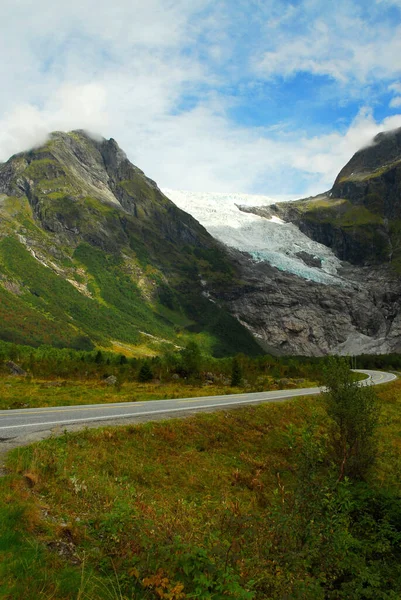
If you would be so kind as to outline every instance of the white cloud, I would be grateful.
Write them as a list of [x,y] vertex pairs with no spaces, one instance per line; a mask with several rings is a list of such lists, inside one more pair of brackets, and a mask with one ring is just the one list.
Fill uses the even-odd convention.
[[265,34],[267,49],[260,48],[259,55],[255,56],[254,68],[258,74],[267,78],[276,77],[291,77],[301,72],[330,77],[340,83],[353,82],[363,84],[378,79],[393,78],[401,74],[401,63],[393,58],[401,54],[401,27],[378,19],[370,19],[363,16],[356,3],[340,0],[335,3],[316,2],[312,1],[301,4],[291,11],[292,30],[288,31],[288,16],[272,23],[268,20]]
[[17,105],[13,111],[5,115],[0,122],[0,160],[6,160],[9,155],[40,144],[46,140],[48,133],[54,130],[70,130],[79,126],[90,131],[99,131],[107,126],[107,112],[105,108],[105,91],[101,86],[96,84],[78,85],[66,84],[57,89],[47,102],[43,109],[27,104]]
[[399,82],[395,82],[388,86],[388,90],[397,94],[401,94],[401,83]]
[[395,96],[390,102],[389,106],[392,108],[397,108],[401,106],[401,96]]
[[[228,87],[242,84],[242,78],[254,76],[248,63],[256,57],[257,71],[263,78],[279,74],[289,77],[301,70],[316,74],[328,74],[344,86],[352,78],[353,86],[342,88],[348,93],[360,82],[377,77],[394,94],[401,93],[395,80],[401,72],[401,65],[392,58],[401,54],[401,37],[396,27],[378,26],[375,35],[371,25],[363,20],[351,2],[342,2],[330,12],[326,3],[304,0],[299,6],[268,0],[236,0],[235,7],[238,12],[233,22],[230,10],[234,3],[208,0],[119,0],[113,4],[100,0],[73,0],[60,4],[50,0],[3,0],[0,24],[0,52],[11,59],[0,61],[2,92],[0,96],[0,160],[5,160],[11,154],[41,142],[53,129],[85,128],[116,139],[132,160],[162,186],[200,191],[204,190],[299,195],[321,191],[330,187],[338,171],[360,146],[366,144],[381,130],[401,125],[400,114],[377,122],[369,110],[361,110],[348,128],[319,135],[309,135],[295,117],[290,129],[274,122],[265,127],[245,126],[232,120],[230,109],[238,100]],[[264,33],[252,38],[251,27]],[[316,5],[324,8],[316,18]],[[243,48],[250,46],[249,55],[244,56]]]
[[[203,103],[178,115],[170,114],[169,109],[174,100],[169,97],[168,89],[162,94],[166,81],[160,78],[158,90],[166,100],[166,107],[160,105],[159,92],[155,104],[146,104],[146,95],[139,94],[133,111],[130,101],[129,89],[133,81],[120,82],[115,78],[103,84],[67,85],[56,90],[42,110],[28,105],[19,106],[0,123],[0,145],[15,152],[42,141],[48,131],[57,129],[68,130],[81,127],[116,138],[131,160],[139,166],[161,186],[199,191],[213,191],[218,192],[237,191],[297,196],[313,194],[330,188],[337,173],[358,149],[370,143],[377,132],[401,126],[401,115],[396,115],[377,122],[369,109],[362,109],[348,129],[341,133],[337,132],[311,137],[299,129],[270,137],[270,132],[262,129],[233,126],[216,98],[206,98]],[[305,178],[310,184],[300,183]]]

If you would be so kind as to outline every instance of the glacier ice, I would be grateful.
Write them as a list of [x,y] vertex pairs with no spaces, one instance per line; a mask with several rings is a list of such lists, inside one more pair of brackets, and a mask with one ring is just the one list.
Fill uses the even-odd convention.
[[[295,224],[284,222],[276,216],[269,219],[241,211],[237,206],[268,206],[278,201],[278,199],[259,195],[192,192],[179,190],[163,189],[163,193],[179,207],[189,213],[201,223],[211,235],[228,246],[247,252],[257,261],[266,261],[278,269],[292,273],[308,280],[326,284],[346,285],[338,273],[341,262],[329,248],[312,240],[302,233]],[[296,254],[303,251],[321,260],[321,268],[306,265]]]

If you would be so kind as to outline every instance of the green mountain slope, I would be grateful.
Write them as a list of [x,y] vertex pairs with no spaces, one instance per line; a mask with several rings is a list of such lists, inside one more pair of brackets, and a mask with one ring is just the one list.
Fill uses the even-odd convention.
[[114,140],[95,140],[81,130],[68,133],[55,132],[44,146],[15,156],[0,167],[0,339],[33,345],[45,344],[81,348],[122,343],[148,350],[150,345],[157,349],[167,344],[183,345],[195,332],[203,344],[217,356],[240,351],[258,353],[259,347],[247,330],[224,309],[208,299],[208,289],[219,290],[235,284],[238,274],[225,251],[196,220],[176,207],[143,172],[131,164]]
[[377,135],[371,145],[358,151],[340,172],[331,190],[325,194],[288,204],[277,204],[277,213],[296,223],[302,231],[314,239],[332,248],[340,258],[358,265],[375,265],[389,263],[399,272],[401,268],[401,128]]

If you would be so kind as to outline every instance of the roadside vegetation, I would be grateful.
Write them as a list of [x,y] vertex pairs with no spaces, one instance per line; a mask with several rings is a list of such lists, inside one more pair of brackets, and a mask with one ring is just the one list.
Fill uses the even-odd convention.
[[[8,475],[0,480],[0,597],[9,600],[43,598],[181,600],[192,598],[218,600],[229,598],[248,600],[293,598],[306,599],[397,599],[401,592],[401,442],[401,384],[399,380],[375,390],[355,387],[344,361],[332,361],[324,375],[330,392],[320,397],[300,399],[278,405],[264,405],[144,425],[92,430],[69,434],[13,451],[8,458]],[[238,376],[235,364],[231,376]]]
[[[214,358],[205,352],[201,342],[190,341],[183,349],[173,352],[167,351],[159,356],[140,358],[100,350],[84,351],[46,347],[35,348],[0,342],[0,409],[132,401],[201,396],[250,391],[259,391],[298,387],[307,387],[317,382],[321,368],[322,360],[294,359],[281,359],[269,356],[249,357],[241,354],[234,357]],[[25,371],[25,376],[12,375],[13,364]]]

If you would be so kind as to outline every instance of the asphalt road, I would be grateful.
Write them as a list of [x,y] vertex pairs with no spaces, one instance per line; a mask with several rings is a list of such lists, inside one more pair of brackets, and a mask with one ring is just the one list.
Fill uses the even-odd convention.
[[[92,427],[107,424],[144,422],[163,418],[184,416],[188,414],[204,411],[210,411],[266,402],[279,402],[298,396],[318,394],[323,390],[318,387],[293,389],[243,394],[227,395],[140,402],[54,407],[29,409],[5,410],[0,410],[0,442],[2,447],[20,445],[33,440],[46,437],[52,433],[59,433],[65,430],[73,430],[88,426]],[[375,385],[392,381],[397,377],[390,373],[363,370],[359,372],[367,373],[368,379],[360,383]]]

